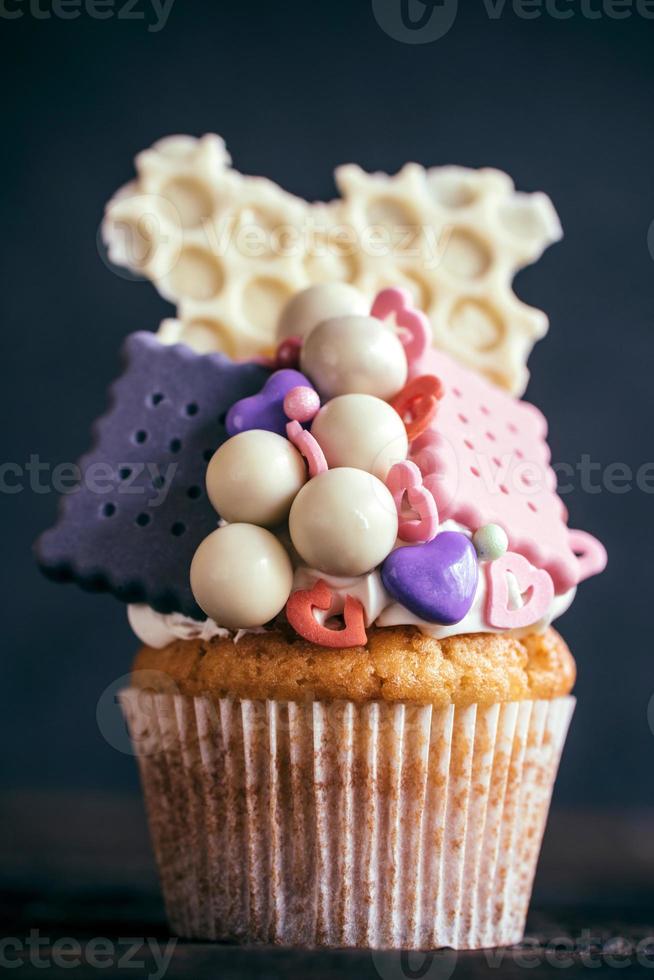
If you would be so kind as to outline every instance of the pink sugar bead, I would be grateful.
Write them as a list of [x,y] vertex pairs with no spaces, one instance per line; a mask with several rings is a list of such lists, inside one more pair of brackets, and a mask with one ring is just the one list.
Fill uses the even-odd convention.
[[285,413],[289,419],[300,422],[307,422],[314,418],[320,408],[320,399],[318,393],[312,388],[305,386],[297,386],[289,391],[284,398],[283,405]]

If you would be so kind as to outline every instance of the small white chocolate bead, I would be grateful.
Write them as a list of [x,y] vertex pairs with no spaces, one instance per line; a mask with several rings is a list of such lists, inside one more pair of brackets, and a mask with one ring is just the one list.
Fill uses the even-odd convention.
[[289,530],[294,547],[308,566],[329,574],[344,576],[357,576],[368,572],[384,560],[395,545],[398,527],[397,513],[391,494],[382,482],[370,474],[354,468],[339,468],[324,472],[305,485],[294,501],[289,518]]
[[388,400],[396,395],[406,383],[408,368],[404,348],[393,329],[378,319],[368,316],[354,316],[350,315],[328,319],[318,324],[306,339],[300,354],[300,368],[312,381],[324,401],[347,393],[364,393]]
[[366,315],[369,311],[370,303],[356,288],[345,283],[332,282],[314,285],[294,295],[282,310],[278,324],[277,336],[278,342],[293,336],[305,338],[322,320],[342,315],[357,314]]
[[206,475],[206,484],[208,496],[217,513],[229,523],[238,522],[274,526],[286,519],[293,499],[306,480],[306,468],[301,455],[287,439],[270,431],[251,429],[233,436],[220,446],[209,463]]
[[235,523],[218,529],[203,540],[194,555],[190,570],[191,587],[196,600],[205,613],[219,625],[231,629],[245,629],[264,625],[280,612],[288,599],[292,587],[293,571],[289,556],[278,540],[271,532],[251,524]]
[[509,542],[507,535],[503,528],[496,524],[488,524],[476,530],[472,536],[472,541],[478,556],[481,561],[492,561],[498,559],[507,551]]
[[335,398],[322,407],[312,423],[311,432],[323,451],[329,467],[353,467],[371,472],[381,480],[385,480],[388,471],[393,464],[407,458],[408,442],[405,425],[396,411],[387,403],[378,398],[365,394],[349,394]]

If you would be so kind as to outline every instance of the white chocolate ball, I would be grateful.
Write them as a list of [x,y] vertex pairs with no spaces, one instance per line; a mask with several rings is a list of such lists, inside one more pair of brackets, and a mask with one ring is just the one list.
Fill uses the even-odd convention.
[[504,555],[508,548],[508,537],[505,531],[500,525],[494,524],[487,524],[477,529],[472,536],[472,542],[481,561],[492,561],[497,559]]
[[278,324],[277,337],[279,342],[293,336],[306,338],[316,325],[326,319],[347,314],[368,314],[371,304],[356,288],[345,283],[334,282],[314,285],[294,295],[283,308]]
[[289,441],[276,433],[264,430],[252,429],[237,434],[221,445],[210,460],[206,475],[207,492],[212,505],[220,516],[229,523],[238,522],[273,526],[285,520],[295,496],[306,481],[306,468],[301,455]]
[[289,530],[294,547],[307,565],[326,573],[341,576],[357,576],[368,572],[382,562],[394,547],[398,528],[398,517],[392,496],[384,484],[371,474],[351,467],[324,471],[305,485],[294,501],[289,518]]
[[408,366],[404,349],[397,335],[392,328],[374,317],[348,315],[325,320],[317,325],[305,341],[300,354],[300,370],[311,379],[324,401],[347,393],[365,393],[383,399],[391,399],[401,390],[407,380]]
[[322,407],[312,423],[311,432],[323,451],[329,467],[352,467],[368,471],[384,481],[392,464],[407,459],[408,441],[405,425],[398,413],[387,403],[378,398],[365,394],[348,394],[335,398]]
[[276,537],[269,531],[251,524],[235,523],[219,528],[204,539],[196,551],[192,561],[190,573],[191,587],[196,600],[205,613],[219,625],[231,629],[245,629],[264,625],[281,611],[290,595],[293,579],[293,570],[289,556]]

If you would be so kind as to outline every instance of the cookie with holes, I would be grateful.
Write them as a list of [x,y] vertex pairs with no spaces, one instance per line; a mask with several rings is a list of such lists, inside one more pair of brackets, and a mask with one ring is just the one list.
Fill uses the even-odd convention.
[[96,426],[96,445],[82,461],[82,488],[64,499],[60,521],[39,541],[39,558],[46,573],[110,592],[127,602],[132,630],[143,643],[123,703],[138,749],[167,906],[174,911],[173,930],[184,936],[296,945],[481,948],[520,941],[549,797],[573,705],[574,659],[550,624],[571,603],[578,582],[604,567],[602,546],[585,532],[571,530],[556,491],[542,414],[429,345],[429,323],[405,290],[388,285],[368,305],[353,287],[321,282],[295,296],[278,321],[276,354],[264,363],[242,364],[136,333],[126,342],[126,370],[113,387],[111,408]]
[[197,545],[216,527],[219,518],[206,495],[205,474],[209,460],[227,437],[225,421],[228,410],[237,401],[257,393],[270,373],[257,363],[237,364],[220,354],[199,355],[184,345],[164,346],[152,333],[138,332],[129,336],[124,347],[125,370],[110,389],[110,408],[94,425],[94,445],[79,462],[81,477],[79,490],[62,498],[59,519],[37,542],[36,551],[40,567],[52,578],[75,581],[85,589],[110,592],[125,602],[142,603],[161,613],[175,612],[200,619],[205,618],[190,589],[188,570]]

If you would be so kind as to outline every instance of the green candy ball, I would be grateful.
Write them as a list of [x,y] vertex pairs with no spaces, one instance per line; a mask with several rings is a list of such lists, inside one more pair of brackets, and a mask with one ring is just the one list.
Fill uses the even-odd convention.
[[472,541],[478,556],[481,561],[491,561],[499,558],[508,550],[508,538],[506,533],[502,527],[496,524],[488,524],[475,531],[472,537]]

